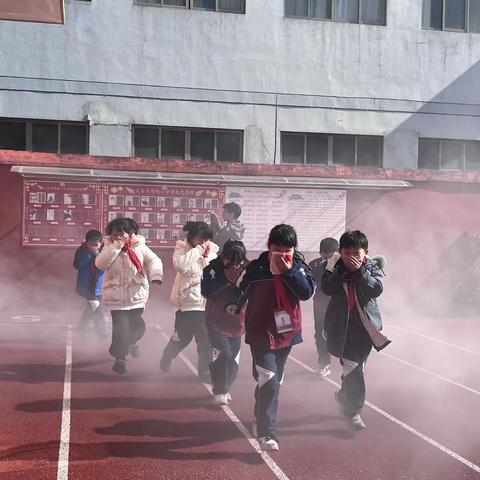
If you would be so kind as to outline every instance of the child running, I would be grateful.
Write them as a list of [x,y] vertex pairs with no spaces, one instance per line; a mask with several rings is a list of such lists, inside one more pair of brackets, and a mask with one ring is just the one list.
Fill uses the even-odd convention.
[[237,280],[247,264],[246,251],[244,244],[237,240],[230,240],[225,243],[221,255],[215,259],[204,269],[201,283],[202,295],[207,298],[206,309],[206,324],[211,345],[213,349],[213,360],[210,364],[210,372],[214,396],[213,401],[215,405],[227,405],[231,399],[230,388],[234,381],[238,371],[241,343],[241,338],[244,332],[244,318],[243,311],[237,314],[235,304],[239,297],[240,291],[236,285]]
[[76,292],[82,297],[87,300],[78,328],[79,333],[85,334],[90,323],[93,323],[97,337],[101,340],[106,340],[107,336],[105,329],[105,321],[102,309],[100,305],[103,279],[104,274],[95,267],[95,259],[99,252],[103,237],[102,233],[96,230],[91,230],[86,233],[85,240],[76,250],[73,262],[73,267],[78,271],[77,275]]
[[[317,359],[319,367],[319,374],[324,377],[328,376],[331,372],[330,367],[330,362],[331,358],[327,348],[326,341],[323,334],[325,314],[330,298],[329,296],[325,295],[321,289],[317,288],[315,292],[313,303],[314,309],[315,340],[317,353]],[[317,284],[320,285],[327,264],[327,260],[331,258],[335,253],[338,253],[339,243],[335,238],[328,237],[321,240],[319,249],[320,257],[315,259],[309,264]]]
[[302,330],[300,300],[306,301],[314,294],[315,282],[310,269],[297,249],[297,234],[291,225],[279,224],[271,230],[268,240],[268,251],[262,253],[258,259],[249,264],[239,285],[243,295],[238,304],[239,309],[246,300],[246,343],[250,345],[253,359],[253,374],[257,384],[255,391],[255,417],[252,433],[259,438],[262,450],[280,450],[275,428],[280,386],[283,380],[285,365],[292,346],[302,342],[301,328]]
[[163,266],[159,257],[146,246],[144,238],[138,234],[138,225],[132,218],[117,218],[109,223],[106,230],[108,235],[105,239],[103,248],[95,261],[97,268],[106,272],[104,284],[103,301],[105,308],[111,311],[112,319],[112,341],[109,352],[115,359],[113,370],[120,375],[127,374],[126,357],[129,353],[134,358],[140,357],[139,342],[145,332],[145,323],[142,316],[149,294],[149,281],[154,284],[161,284],[163,279]]
[[204,268],[217,256],[218,249],[217,245],[211,242],[213,235],[212,229],[207,223],[199,221],[191,221],[186,223],[182,230],[186,232],[186,240],[177,240],[173,256],[173,264],[177,272],[171,295],[171,301],[176,309],[174,332],[164,350],[160,364],[161,371],[169,372],[173,360],[191,341],[194,337],[197,344],[198,362],[198,376],[206,380],[210,378],[209,365],[211,358],[211,349],[205,323],[205,309],[206,301],[201,294],[201,279]]
[[378,264],[367,256],[368,250],[368,241],[366,235],[357,230],[345,232],[340,239],[340,254],[335,254],[327,261],[326,270],[321,283],[323,292],[331,297],[325,316],[325,330],[329,352],[339,358],[343,369],[341,389],[334,395],[343,415],[353,429],[359,430],[367,427],[360,415],[365,400],[365,390],[364,367],[372,346],[379,352],[391,342],[379,332],[382,328],[381,314],[376,299],[382,294],[384,273]]

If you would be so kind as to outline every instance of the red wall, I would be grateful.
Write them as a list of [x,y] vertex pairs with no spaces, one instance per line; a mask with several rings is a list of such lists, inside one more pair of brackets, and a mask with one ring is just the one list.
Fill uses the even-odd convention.
[[[388,259],[386,288],[383,304],[386,310],[395,311],[407,305],[425,304],[439,306],[439,300],[445,300],[444,295],[436,295],[446,289],[445,282],[451,282],[452,288],[462,282],[460,265],[470,260],[461,255],[465,248],[459,244],[466,239],[465,233],[479,233],[480,229],[477,208],[480,198],[480,185],[475,183],[417,182],[413,188],[396,191],[382,190],[347,190],[347,227],[354,229],[359,228],[369,236],[371,255],[384,254]],[[0,165],[0,276],[2,283],[0,298],[3,320],[14,314],[31,314],[39,312],[52,318],[75,322],[82,303],[74,292],[75,272],[71,265],[73,249],[63,248],[21,248],[22,180],[20,175],[10,173],[8,165]],[[170,252],[160,249],[159,254],[164,262],[166,273],[165,284],[152,299],[149,310],[152,315],[171,313],[165,305],[173,277]]]

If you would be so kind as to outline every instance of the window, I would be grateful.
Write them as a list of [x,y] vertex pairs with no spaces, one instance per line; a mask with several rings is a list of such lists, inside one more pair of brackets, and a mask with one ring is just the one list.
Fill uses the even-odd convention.
[[310,18],[315,19],[332,20],[340,22],[368,24],[375,25],[386,25],[386,0],[285,0],[285,16],[289,17]]
[[480,33],[480,0],[423,0],[423,14],[422,22],[423,28],[428,29],[454,31]]
[[229,13],[238,13],[245,14],[245,0],[134,0],[134,3],[138,5],[153,5],[162,6],[181,7],[185,9],[192,9],[205,10]]
[[382,166],[383,150],[383,137],[375,136],[364,136],[306,133],[281,132],[281,163],[288,164],[307,164],[338,165],[366,167],[378,167]]
[[23,150],[37,152],[75,154],[84,154],[88,153],[88,125],[81,123],[49,121],[0,119],[0,149]]
[[172,158],[201,161],[211,161],[239,163],[243,162],[243,132],[234,130],[214,130],[167,127],[134,126],[133,133],[134,156],[149,158]]
[[480,141],[471,141],[457,140],[441,139],[419,138],[418,163],[418,167],[425,169],[462,170],[480,170]]

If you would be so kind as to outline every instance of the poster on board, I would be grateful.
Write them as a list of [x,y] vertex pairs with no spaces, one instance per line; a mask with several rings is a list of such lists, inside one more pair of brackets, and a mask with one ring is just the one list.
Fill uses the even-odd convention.
[[109,183],[104,185],[103,194],[103,222],[105,226],[113,219],[124,216],[133,218],[138,224],[140,228],[139,233],[144,236],[148,245],[152,247],[174,247],[177,240],[184,237],[182,228],[187,221],[199,221],[210,222],[210,211],[220,215],[223,209],[225,188],[216,186],[188,185],[129,184]]
[[322,238],[329,236],[338,239],[345,229],[346,203],[346,190],[283,188],[238,186],[227,186],[226,191],[226,202],[237,202],[242,207],[242,215],[240,220],[244,223],[245,229],[244,241],[248,250],[259,251],[265,250],[270,229],[277,224],[286,223],[295,227],[298,237],[300,250],[306,252],[318,252],[319,243]]
[[24,203],[22,227],[23,246],[77,246],[81,244],[87,231],[93,229],[101,229],[100,207],[101,195],[101,185],[97,183],[65,182],[42,180],[24,180]]

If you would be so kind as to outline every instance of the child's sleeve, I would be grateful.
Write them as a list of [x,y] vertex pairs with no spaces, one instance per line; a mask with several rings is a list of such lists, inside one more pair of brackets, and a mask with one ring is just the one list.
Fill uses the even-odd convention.
[[145,247],[144,254],[145,267],[147,272],[147,276],[150,281],[156,281],[163,282],[163,264],[161,260],[149,247]]
[[283,280],[300,300],[305,301],[312,297],[315,291],[316,283],[310,267],[306,263],[295,261],[291,269],[283,275]]
[[332,296],[343,290],[343,283],[347,280],[346,276],[349,273],[343,265],[342,263],[338,262],[333,271],[326,270],[322,277],[321,284],[321,289],[323,293],[329,296]]
[[83,248],[78,248],[75,253],[73,263],[73,267],[78,270],[80,270],[86,267],[90,264],[92,260],[92,256]]
[[203,297],[207,298],[221,290],[230,283],[227,278],[223,273],[216,271],[213,265],[208,265],[203,271],[201,282],[201,292]]
[[181,250],[176,248],[173,255],[173,263],[176,270],[180,273],[201,273],[201,269],[199,272],[199,267],[203,270],[207,263],[207,259],[203,258],[204,249],[199,244],[199,246],[192,248],[187,252],[185,253]]
[[116,242],[109,243],[105,245],[99,254],[95,259],[95,265],[98,269],[102,271],[106,271],[113,262],[119,255],[123,247],[123,243],[119,241],[114,241]]
[[381,279],[384,277],[383,271],[379,267],[374,267],[371,272],[363,266],[360,269],[352,273],[351,276],[352,280],[359,286],[363,289],[363,290],[370,298],[374,298],[378,297],[382,294],[383,290],[383,284]]

